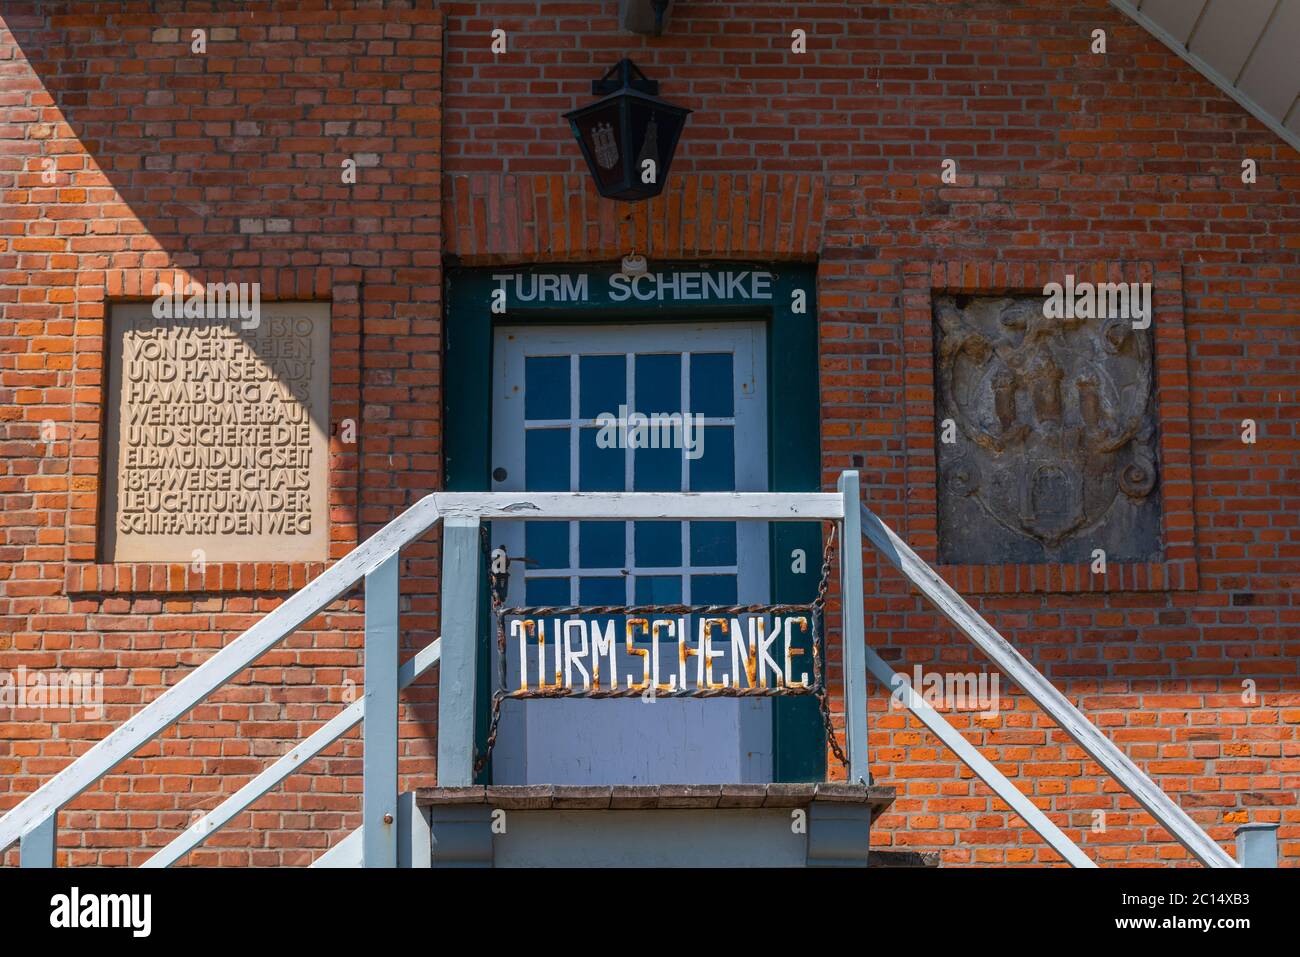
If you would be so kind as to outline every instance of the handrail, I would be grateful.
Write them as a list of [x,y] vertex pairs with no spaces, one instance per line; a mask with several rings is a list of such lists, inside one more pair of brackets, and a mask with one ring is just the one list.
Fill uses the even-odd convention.
[[1228,868],[1240,866],[1228,854],[1063,695],[898,536],[865,505],[861,506],[863,536],[923,594],[925,598],[996,664],[1094,760],[1193,855],[1206,866]]
[[439,520],[436,493],[427,495],[195,669],[191,673],[113,731],[0,818],[0,852],[40,824],[120,763],[171,725],[194,706],[307,621]]
[[[366,698],[356,700],[211,811],[195,822],[141,865],[145,868],[158,868],[170,866],[205,840],[285,778],[300,770],[304,764],[364,719]],[[404,689],[440,659],[441,638],[437,638],[400,667],[398,689]]]
[[805,492],[504,492],[500,493],[433,493],[440,515],[467,514],[481,518],[568,520],[615,518],[620,520],[663,519],[686,520],[777,520],[781,521],[838,520],[844,518],[844,499],[837,493]]
[[931,706],[903,675],[899,674],[872,649],[866,646],[866,666],[881,684],[890,690],[891,695],[901,695],[904,705],[964,763],[1005,802],[1026,821],[1035,832],[1073,867],[1096,868],[1097,864],[1090,858],[1021,791],[941,714]]
[[[844,473],[839,493],[432,493],[424,497],[91,748],[0,819],[0,851],[22,837],[26,856],[29,839],[41,855],[53,861],[54,817],[60,808],[364,578],[382,604],[367,603],[367,651],[374,636],[381,666],[386,655],[396,653],[397,555],[441,519],[464,514],[474,523],[485,518],[572,520],[617,516],[624,519],[841,520],[857,539],[851,502],[857,500],[856,473]],[[861,533],[897,569],[1204,865],[1217,867],[1239,866],[1220,847],[864,504],[860,505]],[[150,858],[146,866],[168,866],[365,717],[364,699],[353,703]],[[905,696],[912,711],[1074,866],[1091,866],[1091,861],[987,760],[915,693]],[[377,719],[375,744],[396,749],[396,687],[405,687],[440,658],[440,638],[379,682],[383,704],[367,724],[367,752],[370,756],[370,724]],[[893,690],[895,675],[886,663],[867,647],[864,665]],[[375,768],[375,782],[392,777],[384,791],[395,785],[396,765]],[[865,705],[864,690],[858,680],[845,694]],[[864,748],[865,733],[850,734]],[[383,847],[393,850],[389,833]],[[860,590],[860,569],[854,576]]]
[[425,496],[219,651],[92,747],[0,818],[0,852],[37,828],[47,825],[60,809],[266,652],[448,515],[469,514],[483,518],[540,519],[580,519],[612,514],[631,519],[643,518],[791,520],[840,519],[844,513],[843,499],[835,493],[478,493],[434,492]]

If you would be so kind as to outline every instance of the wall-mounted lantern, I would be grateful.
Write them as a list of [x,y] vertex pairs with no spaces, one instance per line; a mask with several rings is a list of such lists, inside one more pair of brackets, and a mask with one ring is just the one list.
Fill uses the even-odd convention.
[[624,59],[593,84],[593,95],[605,94],[602,99],[566,114],[600,194],[604,197],[631,201],[651,198],[662,191],[680,134],[690,110],[667,103],[657,97],[658,83],[646,78],[630,60]]

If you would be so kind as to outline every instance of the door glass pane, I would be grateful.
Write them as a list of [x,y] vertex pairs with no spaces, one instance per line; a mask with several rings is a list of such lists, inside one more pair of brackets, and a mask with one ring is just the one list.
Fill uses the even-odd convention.
[[600,428],[582,428],[580,434],[579,491],[625,491],[624,450],[616,447],[601,448],[598,441]]
[[545,605],[568,606],[570,602],[570,584],[568,578],[545,578],[531,577],[526,579],[525,594],[525,602],[529,605]]
[[712,491],[735,491],[735,473],[734,426],[706,426],[703,431],[701,456],[690,462],[690,490],[699,492]]
[[569,524],[565,522],[528,522],[524,524],[525,536],[525,556],[529,561],[528,568],[550,569],[567,568],[569,564]]
[[570,415],[570,358],[566,356],[530,356],[525,358],[525,418],[530,420],[551,419],[568,419]]
[[579,417],[586,419],[593,419],[602,414],[618,415],[618,406],[626,403],[627,397],[626,370],[626,359],[623,354],[613,355],[582,355],[579,360]]
[[621,605],[626,603],[626,589],[625,578],[621,576],[585,577],[579,579],[579,603],[585,605]]
[[634,491],[681,491],[682,451],[674,448],[661,449],[636,449],[634,460]]
[[682,598],[682,585],[680,576],[665,575],[663,576],[637,576],[635,583],[635,604],[679,604]]
[[680,413],[682,409],[681,384],[681,356],[677,354],[640,354],[635,357],[635,411],[648,416],[655,413]]
[[[731,352],[630,354],[632,378],[629,382],[629,354],[582,354],[528,357],[525,368],[527,417],[571,422],[576,428],[528,429],[526,447],[528,488],[538,490],[625,491],[682,491],[684,466],[688,491],[730,491],[736,489],[735,446],[735,361]],[[527,600],[562,605],[570,600],[569,581],[575,584],[579,604],[674,604],[688,599],[693,604],[734,604],[737,600],[738,535],[736,522],[616,521],[526,523],[526,544],[529,558]],[[569,419],[573,410],[585,421],[604,414],[618,415],[620,406],[639,414],[702,414],[714,422],[695,434],[699,458],[686,457],[681,429],[645,435],[648,448],[621,448],[634,443],[632,430],[610,433]],[[579,443],[577,481],[570,485],[568,445],[573,435]],[[629,564],[626,535],[633,535],[629,575],[578,574],[578,569],[622,570]],[[578,409],[569,409],[569,370],[577,369]],[[532,574],[543,569],[568,570],[569,578],[535,578]],[[688,368],[688,391],[683,402],[682,368]],[[637,568],[654,569],[655,574],[635,575]],[[626,472],[631,455],[631,483]]]
[[579,523],[579,568],[622,568],[625,564],[625,522],[607,522],[585,521]]
[[736,526],[734,522],[691,522],[690,527],[690,562],[692,566],[735,566],[737,557],[736,536]]
[[681,526],[679,522],[663,521],[641,521],[635,523],[634,558],[637,567],[658,568],[677,567],[682,564]]
[[570,485],[569,450],[570,434],[567,428],[552,429],[528,429],[525,433],[525,488],[529,491],[569,491]]
[[734,575],[691,575],[691,604],[735,604],[737,600],[737,579]]
[[690,411],[709,417],[732,417],[734,413],[734,395],[733,356],[729,353],[696,353],[691,355],[690,368]]

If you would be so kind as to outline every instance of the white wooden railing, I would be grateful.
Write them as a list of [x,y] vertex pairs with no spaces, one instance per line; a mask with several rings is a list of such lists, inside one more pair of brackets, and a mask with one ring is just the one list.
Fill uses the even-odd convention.
[[[0,819],[0,852],[19,839],[23,866],[54,866],[58,811],[267,651],[364,579],[365,617],[364,695],[150,858],[145,866],[169,866],[359,722],[363,725],[363,811],[361,828],[326,855],[330,863],[394,866],[427,860],[427,836],[413,824],[413,801],[397,792],[398,692],[439,661],[438,779],[441,786],[472,784],[481,520],[610,520],[833,521],[841,523],[840,556],[846,738],[851,780],[868,782],[866,673],[870,671],[888,690],[901,690],[907,707],[1072,866],[1097,866],[1049,818],[881,659],[864,641],[861,539],[868,541],[1202,863],[1215,867],[1238,866],[1227,854],[897,536],[860,502],[857,472],[845,472],[835,493],[435,493],[426,496],[91,748]],[[441,597],[442,636],[398,667],[399,552],[441,521],[444,525]]]
[[[1237,863],[1109,739],[900,538],[863,504],[860,508],[864,538],[917,588],[920,593],[970,640],[1089,755],[1199,861],[1209,867],[1237,867]],[[868,668],[886,687],[902,687],[911,710],[932,731],[1069,862],[1076,866],[1094,866],[1038,809],[909,686],[896,681],[893,669],[868,648]],[[991,783],[1000,777],[1003,781],[998,787]]]
[[[363,719],[367,776],[363,789],[363,821],[388,819],[387,836],[395,863],[396,765],[397,680],[387,687],[376,675],[397,674],[398,556],[401,548],[423,534],[441,518],[435,496],[427,496],[207,660],[0,818],[0,852],[19,839],[23,866],[54,866],[58,811],[320,611],[364,579],[366,595],[365,696],[344,712],[258,778],[268,788],[292,771],[291,756],[298,752],[304,761]],[[189,850],[267,790],[253,790],[251,784],[176,839]],[[391,724],[394,775],[391,786],[374,773],[374,761]],[[409,663],[410,681],[433,664],[440,653],[437,641]]]

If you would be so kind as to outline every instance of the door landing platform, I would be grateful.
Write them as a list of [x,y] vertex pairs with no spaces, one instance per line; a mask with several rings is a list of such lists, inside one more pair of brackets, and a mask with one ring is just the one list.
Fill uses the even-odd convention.
[[859,867],[868,865],[871,823],[894,802],[894,787],[824,782],[703,785],[545,785],[438,787],[417,790],[416,803],[430,825],[433,867]]

